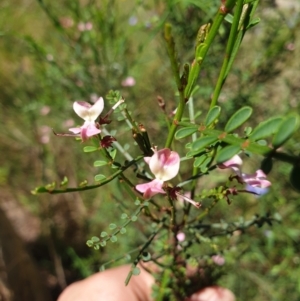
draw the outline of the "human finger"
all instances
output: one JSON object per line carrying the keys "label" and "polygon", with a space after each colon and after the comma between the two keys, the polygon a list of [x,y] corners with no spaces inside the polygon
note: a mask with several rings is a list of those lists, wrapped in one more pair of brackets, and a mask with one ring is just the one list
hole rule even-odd
{"label": "human finger", "polygon": [[114,268],[101,272],[95,274],[83,280],[73,283],[65,289],[59,297],[57,301],[135,301],[151,301],[151,288],[154,281],[153,277],[142,268],[139,276],[133,276],[126,287],[124,282],[130,270],[131,266],[129,265],[124,265],[119,267]]}

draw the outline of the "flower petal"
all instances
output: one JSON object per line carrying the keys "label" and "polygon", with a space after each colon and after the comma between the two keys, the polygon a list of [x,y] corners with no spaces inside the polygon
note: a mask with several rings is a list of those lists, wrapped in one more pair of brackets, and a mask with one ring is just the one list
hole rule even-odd
{"label": "flower petal", "polygon": [[256,174],[242,174],[241,176],[244,182],[249,185],[251,186],[263,188],[267,188],[267,187],[271,186],[271,182],[266,179],[266,177],[265,173],[261,170],[258,170],[254,173]]}
{"label": "flower petal", "polygon": [[261,196],[267,194],[269,190],[269,188],[263,188],[255,186],[252,186],[248,184],[246,186],[246,190],[250,192],[252,192],[258,195],[259,196]]}
{"label": "flower petal", "polygon": [[139,191],[143,193],[144,198],[148,199],[149,198],[150,198],[156,194],[161,193],[161,194],[165,194],[166,192],[162,189],[163,181],[161,181],[156,179],[148,183],[142,184],[137,184],[135,188]]}
{"label": "flower petal", "polygon": [[175,177],[178,173],[180,165],[180,159],[179,154],[167,148],[157,151],[155,151],[154,155],[150,158],[149,163],[149,165],[150,169],[157,179],[164,181],[167,181]]}
{"label": "flower petal", "polygon": [[236,174],[240,175],[240,166],[241,166],[243,162],[241,158],[237,155],[236,155],[231,158],[231,159],[220,164],[217,166],[221,169],[231,168],[232,170],[236,172]]}
{"label": "flower petal", "polygon": [[96,127],[94,123],[90,123],[86,121],[84,125],[81,128],[81,135],[82,141],[86,141],[88,138],[98,134],[101,133],[101,130]]}
{"label": "flower petal", "polygon": [[80,128],[70,128],[69,131],[73,132],[75,134],[80,134],[82,129]]}
{"label": "flower petal", "polygon": [[95,121],[99,115],[100,115],[103,110],[104,106],[104,102],[102,97],[101,97],[93,104],[95,105],[92,105],[86,102],[80,101],[78,101],[74,102],[73,107],[74,110],[77,115],[86,121]]}

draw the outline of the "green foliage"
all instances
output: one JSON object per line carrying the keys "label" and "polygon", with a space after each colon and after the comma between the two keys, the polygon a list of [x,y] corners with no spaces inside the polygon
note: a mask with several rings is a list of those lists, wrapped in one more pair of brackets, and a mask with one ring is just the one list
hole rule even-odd
{"label": "green foliage", "polygon": [[[0,135],[2,143],[1,150],[10,156],[1,158],[0,184],[4,186],[3,193],[10,191],[29,210],[33,211],[43,223],[43,237],[55,241],[58,254],[62,256],[63,267],[72,270],[72,279],[87,276],[102,267],[121,261],[148,260],[157,252],[171,254],[171,245],[163,242],[167,235],[168,222],[163,220],[161,225],[160,207],[167,211],[173,206],[181,208],[179,202],[170,204],[164,200],[150,204],[136,197],[129,179],[148,176],[142,163],[144,154],[150,155],[152,145],[163,146],[172,123],[171,111],[190,94],[193,98],[195,112],[203,112],[201,116],[183,110],[176,115],[183,118],[174,129],[169,146],[187,156],[182,159],[183,179],[175,179],[188,191],[193,191],[193,198],[202,202],[202,210],[191,209],[191,219],[197,220],[197,226],[186,233],[192,245],[183,243],[179,246],[189,252],[189,257],[182,260],[202,262],[213,280],[231,288],[241,300],[280,300],[289,296],[289,300],[299,300],[299,262],[297,246],[299,233],[298,204],[299,196],[292,191],[290,184],[299,192],[299,155],[298,114],[288,115],[289,110],[299,111],[299,93],[295,51],[287,50],[291,42],[298,50],[299,38],[299,17],[286,16],[267,3],[261,3],[255,12],[255,1],[250,1],[244,15],[232,12],[220,26],[210,24],[218,9],[219,1],[152,1],[148,3],[105,1],[86,4],[75,1],[57,2],[39,1],[39,6],[32,4],[29,10],[13,2],[5,4],[0,12],[1,36],[1,116],[4,126]],[[45,135],[41,130],[45,125],[65,133],[70,126],[61,122],[75,117],[70,104],[75,100],[90,101],[100,95],[106,95],[105,112],[123,96],[127,100],[110,117],[112,124],[104,128],[118,138],[117,144],[106,152],[98,146],[83,146],[86,154],[82,155],[82,145],[73,139],[51,135],[51,128]],[[225,161],[241,151],[250,156],[249,171],[265,157],[261,167],[270,177],[274,186],[269,193],[258,200],[250,196],[230,196],[231,206],[224,202],[228,177],[215,169],[217,164]],[[176,48],[174,55],[179,87],[190,79],[184,95],[176,94],[163,39],[158,35],[167,19],[172,25],[172,38]],[[181,287],[167,268],[160,285],[171,298],[170,286]],[[210,257],[220,253],[225,259],[224,276]],[[136,87],[120,87],[122,80],[131,75],[136,79]],[[158,93],[165,101],[166,108],[157,113],[160,108],[152,101]],[[31,197],[28,193],[37,182],[50,184],[34,189],[33,194],[51,193],[47,196]],[[127,145],[131,139],[130,127],[134,128],[137,145]],[[93,249],[82,252],[78,245],[83,245],[87,237],[92,237],[85,243]],[[150,243],[158,232],[161,242],[150,248]],[[78,30],[79,25],[87,26],[90,21],[93,28],[89,30]],[[131,16],[137,19],[137,25],[127,24]],[[210,107],[212,93],[218,105]],[[54,194],[82,191],[71,195],[71,205],[67,194]],[[156,219],[153,227],[145,228],[151,219]],[[49,114],[40,113],[47,105],[51,110]],[[133,264],[132,275],[139,274],[138,268]],[[144,234],[133,230],[132,221]],[[146,132],[139,130],[140,122],[147,128]],[[191,68],[194,56],[198,59],[196,66]],[[232,31],[233,39],[224,47]],[[48,236],[52,231],[59,234],[53,238]],[[209,48],[213,34],[215,38],[213,45]],[[280,212],[282,219],[276,218],[276,212]],[[156,292],[161,298],[162,291],[157,288]],[[63,203],[69,213],[64,215]],[[74,23],[71,27],[66,26],[70,20]],[[51,219],[51,232],[47,227]],[[239,25],[233,31],[233,24]],[[255,32],[250,29],[255,25]]]}
{"label": "green foliage", "polygon": [[279,127],[273,138],[272,143],[275,148],[277,148],[284,144],[293,134],[299,127],[299,116],[297,115],[292,115],[285,118],[284,119],[279,126]]}
{"label": "green foliage", "polygon": [[208,127],[209,126],[213,124],[217,119],[220,115],[221,111],[221,107],[217,106],[215,106],[211,108],[208,113],[205,120],[204,125]]}
{"label": "green foliage", "polygon": [[244,123],[249,119],[252,113],[252,108],[248,107],[243,107],[234,113],[226,124],[224,130],[229,133],[241,126]]}

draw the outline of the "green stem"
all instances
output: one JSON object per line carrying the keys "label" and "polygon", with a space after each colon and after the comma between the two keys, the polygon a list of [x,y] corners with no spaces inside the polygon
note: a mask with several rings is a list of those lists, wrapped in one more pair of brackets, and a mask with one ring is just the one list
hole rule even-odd
{"label": "green stem", "polygon": [[239,24],[243,8],[243,0],[238,0],[237,6],[234,15],[233,21],[230,32],[227,45],[226,47],[226,51],[225,55],[221,69],[216,86],[214,91],[213,96],[211,103],[210,108],[214,107],[217,103],[220,93],[226,78],[226,73],[229,62],[231,59],[233,49],[237,39],[238,29]]}
{"label": "green stem", "polygon": [[43,193],[58,194],[62,193],[75,192],[89,190],[97,188],[102,186],[108,183],[120,175],[127,169],[131,166],[136,164],[139,160],[140,160],[145,156],[138,156],[137,158],[131,161],[126,165],[122,167],[116,172],[107,178],[103,180],[98,184],[89,186],[60,189],[48,189],[44,186],[45,187],[39,187],[32,191],[33,194]]}
{"label": "green stem", "polygon": [[235,4],[235,0],[227,0],[225,5],[222,4],[217,13],[215,17],[212,25],[208,33],[204,38],[204,41],[197,46],[196,51],[195,59],[192,64],[188,79],[188,82],[184,92],[186,101],[190,97],[195,84],[195,82],[198,78],[200,71],[201,66],[204,59],[212,43],[215,38],[224,19],[227,13],[233,8]]}
{"label": "green stem", "polygon": [[171,25],[166,23],[165,28],[164,36],[167,43],[167,49],[173,73],[179,94],[179,104],[175,115],[173,119],[173,121],[169,129],[168,135],[165,146],[166,148],[170,148],[176,131],[178,122],[180,121],[183,115],[184,110],[186,102],[185,103],[184,94],[184,85],[181,80],[180,78],[179,65],[177,59],[174,40],[171,34]]}
{"label": "green stem", "polygon": [[[178,89],[180,98],[178,107],[171,126],[168,135],[165,146],[166,148],[170,148],[179,122],[181,121],[186,103],[190,97],[196,81],[198,77],[200,72],[200,68],[205,57],[212,43],[218,32],[220,26],[224,18],[229,11],[233,8],[235,4],[235,0],[227,0],[225,4],[222,4],[217,13],[214,20],[213,24],[208,33],[206,32],[202,35],[203,41],[196,47],[196,52],[195,59],[191,67],[188,77],[187,85],[184,87],[180,79],[178,64],[176,60],[175,52],[174,47],[174,42],[171,36],[171,29],[169,25],[165,27],[165,38],[169,49],[168,50],[172,66],[172,69],[174,74]],[[204,31],[209,28],[209,25],[205,25]]]}
{"label": "green stem", "polygon": [[183,95],[181,95],[179,105],[170,128],[165,146],[166,148],[170,148],[171,145],[174,138],[175,134],[178,124],[179,121],[181,121],[181,117],[182,118],[185,106],[185,103]]}
{"label": "green stem", "polygon": [[167,47],[168,55],[170,60],[171,66],[173,73],[174,78],[175,76],[175,81],[179,92],[183,90],[182,84],[180,79],[179,64],[177,58],[175,47],[175,43],[171,32],[172,31],[172,27],[171,24],[167,23],[166,25],[165,23],[164,33],[164,37],[167,43]]}

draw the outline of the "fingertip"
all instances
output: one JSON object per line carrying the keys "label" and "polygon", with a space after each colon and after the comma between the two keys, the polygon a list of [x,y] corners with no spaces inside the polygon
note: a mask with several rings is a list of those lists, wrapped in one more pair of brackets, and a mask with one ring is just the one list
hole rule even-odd
{"label": "fingertip", "polygon": [[214,287],[208,287],[201,290],[194,294],[190,297],[189,301],[235,301],[236,299],[233,293],[229,290],[225,288],[217,286],[212,286]]}

